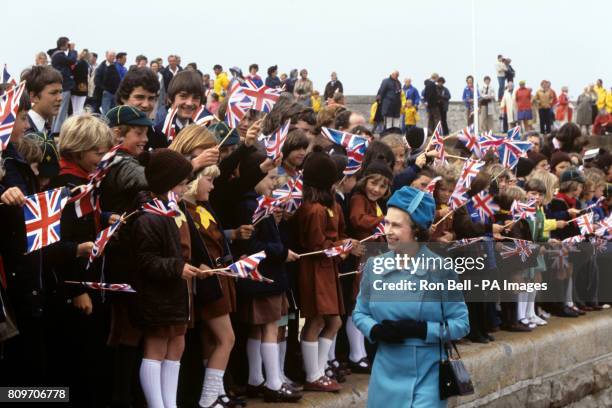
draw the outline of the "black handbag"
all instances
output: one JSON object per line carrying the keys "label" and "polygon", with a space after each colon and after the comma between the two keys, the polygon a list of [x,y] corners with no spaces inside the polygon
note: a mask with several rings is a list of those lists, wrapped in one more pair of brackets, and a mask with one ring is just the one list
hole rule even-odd
{"label": "black handbag", "polygon": [[[474,389],[469,372],[464,365],[455,343],[450,340],[442,342],[442,336],[448,328],[448,324],[444,316],[444,312],[443,303],[441,302],[442,315],[443,323],[440,323],[441,336],[439,341],[440,353],[439,382],[440,399],[445,400],[450,397],[470,395],[474,393]],[[455,350],[457,357],[453,356],[453,349]]]}

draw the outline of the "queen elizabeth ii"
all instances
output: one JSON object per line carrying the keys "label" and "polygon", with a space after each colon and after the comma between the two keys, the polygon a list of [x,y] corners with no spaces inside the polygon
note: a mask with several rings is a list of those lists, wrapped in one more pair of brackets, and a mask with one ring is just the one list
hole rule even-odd
{"label": "queen elizabeth ii", "polygon": [[[439,386],[440,341],[460,339],[469,332],[468,311],[459,292],[452,297],[446,290],[427,291],[420,289],[419,281],[444,282],[457,279],[454,271],[446,269],[428,269],[421,266],[414,268],[398,265],[381,270],[374,265],[388,265],[379,258],[400,258],[411,257],[434,258],[438,256],[427,247],[427,232],[433,220],[436,203],[431,195],[411,187],[402,187],[388,201],[388,211],[385,217],[385,231],[389,251],[368,260],[364,269],[359,293],[352,317],[355,324],[368,340],[378,344],[368,390],[368,407],[446,407],[446,401],[440,399]],[[376,289],[387,287],[383,283],[400,283],[410,290],[388,291]]]}

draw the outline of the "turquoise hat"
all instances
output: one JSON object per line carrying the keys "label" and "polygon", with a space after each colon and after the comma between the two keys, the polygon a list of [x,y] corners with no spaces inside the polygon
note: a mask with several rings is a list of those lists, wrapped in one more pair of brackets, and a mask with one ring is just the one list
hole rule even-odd
{"label": "turquoise hat", "polygon": [[433,221],[435,213],[435,202],[431,194],[425,192],[409,186],[404,186],[393,194],[387,202],[387,207],[395,207],[408,213],[413,221],[420,227],[427,230],[431,225]]}

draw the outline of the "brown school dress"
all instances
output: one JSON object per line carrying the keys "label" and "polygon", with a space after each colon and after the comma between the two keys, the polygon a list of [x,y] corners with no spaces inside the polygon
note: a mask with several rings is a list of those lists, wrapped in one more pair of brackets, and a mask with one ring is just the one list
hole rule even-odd
{"label": "brown school dress", "polygon": [[[224,253],[224,232],[218,228],[218,224],[214,217],[205,207],[186,202],[186,207],[194,221],[201,236],[211,259],[219,259],[223,257]],[[236,309],[236,294],[234,278],[217,275],[216,277],[219,281],[223,295],[222,297],[202,307],[197,305],[195,315],[196,319],[203,320],[208,320],[234,312]],[[220,265],[206,265],[212,268],[223,267]]]}
{"label": "brown school dress", "polygon": [[238,315],[240,320],[251,325],[262,325],[278,321],[283,316],[288,314],[288,301],[286,295],[284,293],[280,294],[258,297],[253,297],[242,302],[238,301]]}
{"label": "brown school dress", "polygon": [[[322,315],[340,315],[344,313],[344,309],[340,285],[338,277],[340,257],[329,258],[323,254],[302,257],[299,261],[299,270],[298,281],[300,297],[300,308],[304,317],[309,318]],[[344,220],[340,206],[334,202],[333,210],[318,203],[304,202],[295,215],[296,236],[303,252],[310,252],[329,248],[339,244],[346,238],[344,234]]]}
{"label": "brown school dress", "polygon": [[[359,241],[372,235],[377,225],[383,221],[384,215],[377,203],[368,199],[366,195],[360,192],[356,192],[351,197],[349,208],[350,223],[352,228],[352,237]],[[354,308],[357,296],[359,292],[361,280],[361,274],[357,274],[353,280],[352,297],[350,301],[350,311]],[[384,237],[379,237],[375,239],[369,239],[366,243],[384,242]]]}

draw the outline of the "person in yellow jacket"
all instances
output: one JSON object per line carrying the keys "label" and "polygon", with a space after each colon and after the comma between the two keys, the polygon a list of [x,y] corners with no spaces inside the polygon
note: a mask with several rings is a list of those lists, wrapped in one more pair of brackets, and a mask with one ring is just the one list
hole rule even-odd
{"label": "person in yellow jacket", "polygon": [[221,65],[218,64],[213,67],[214,74],[215,72],[216,77],[214,81],[214,92],[219,96],[219,100],[222,101],[226,95],[230,82],[227,73],[223,71],[223,69]]}
{"label": "person in yellow jacket", "polygon": [[321,107],[321,100],[320,93],[316,90],[314,90],[311,97],[311,105],[314,112],[317,113],[320,111]]}
{"label": "person in yellow jacket", "polygon": [[597,99],[596,103],[598,111],[602,110],[606,105],[606,98],[608,94],[606,90],[603,86],[603,81],[600,79],[598,79],[595,86],[594,85],[594,90],[597,95]]}
{"label": "person in yellow jacket", "polygon": [[605,106],[606,110],[608,113],[612,113],[612,86],[610,90],[610,91],[607,92],[605,99]]}
{"label": "person in yellow jacket", "polygon": [[418,113],[417,108],[413,105],[412,100],[408,99],[405,103],[405,107],[403,111],[405,120],[404,121],[406,129],[409,129],[415,126],[419,120],[419,116]]}

